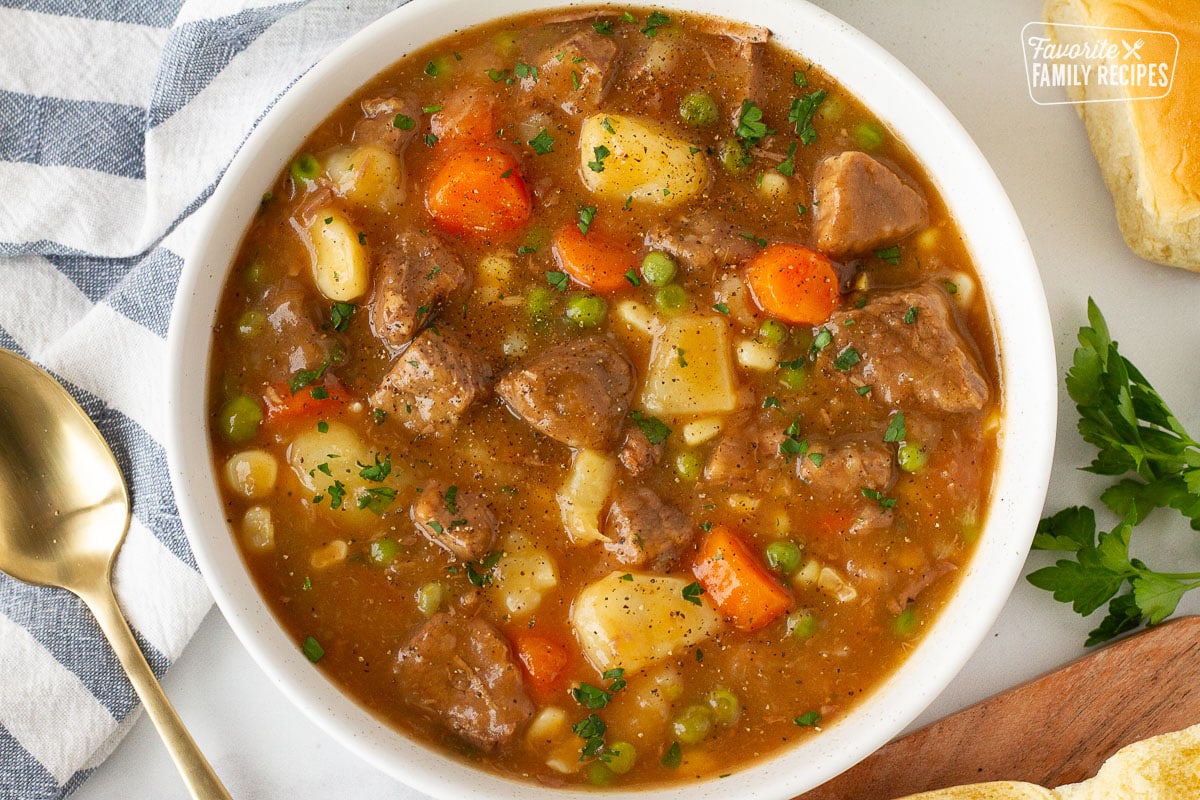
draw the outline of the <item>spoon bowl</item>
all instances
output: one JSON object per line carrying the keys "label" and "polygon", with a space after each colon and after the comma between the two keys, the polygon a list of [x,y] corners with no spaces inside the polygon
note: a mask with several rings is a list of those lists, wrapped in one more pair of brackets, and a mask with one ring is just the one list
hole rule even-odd
{"label": "spoon bowl", "polygon": [[193,798],[230,798],[166,698],[119,609],[111,584],[112,566],[130,524],[130,498],[119,465],[100,432],[79,405],[48,373],[17,355],[0,349],[0,570],[24,582],[65,589],[79,596],[94,614],[179,769]]}

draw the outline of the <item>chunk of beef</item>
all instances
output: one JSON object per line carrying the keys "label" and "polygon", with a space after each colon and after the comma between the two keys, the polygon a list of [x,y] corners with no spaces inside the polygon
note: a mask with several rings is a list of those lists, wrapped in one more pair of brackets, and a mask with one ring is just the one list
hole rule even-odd
{"label": "chunk of beef", "polygon": [[889,168],[864,152],[848,151],[825,159],[817,166],[814,176],[816,246],[820,250],[835,256],[861,255],[881,246],[893,243],[928,224],[927,204],[923,196]]}
{"label": "chunk of beef", "polygon": [[575,33],[545,49],[536,60],[537,72],[521,79],[521,86],[537,104],[547,108],[559,108],[569,115],[586,114],[596,111],[606,95],[615,73],[612,67],[617,55],[617,45],[612,37],[600,35],[589,27]]}
{"label": "chunk of beef", "polygon": [[705,466],[704,477],[708,482],[736,489],[764,488],[774,479],[784,461],[779,445],[783,442],[785,425],[778,425],[768,418],[763,418],[743,426],[727,430],[714,448]]}
{"label": "chunk of beef", "polygon": [[[317,311],[307,299],[308,294],[297,281],[286,278],[266,289],[262,300],[269,336],[261,338],[269,344],[262,357],[279,368],[279,380],[304,369],[317,369],[331,356],[331,337],[322,331]],[[278,363],[277,353],[286,353],[286,363]]]}
{"label": "chunk of beef", "polygon": [[[942,289],[929,283],[872,295],[861,309],[842,309],[832,315],[827,326],[833,334],[833,344],[821,351],[816,362],[825,375],[860,386],[871,385],[871,397],[893,407],[915,404],[934,410],[952,413],[981,410],[989,398],[988,384],[974,356],[957,328],[952,302]],[[849,347],[854,348],[862,359],[847,370],[838,370],[832,363]]]}
{"label": "chunk of beef", "polygon": [[[414,98],[387,96],[367,99],[361,102],[361,107],[364,118],[355,125],[352,139],[355,144],[374,144],[397,153],[401,152],[411,139],[417,134],[422,116],[420,107]],[[398,125],[405,117],[413,121],[413,125],[407,129]]]}
{"label": "chunk of beef", "polygon": [[368,398],[373,407],[385,411],[389,418],[417,434],[445,435],[455,427],[474,401],[486,394],[492,377],[492,370],[486,360],[467,343],[447,329],[442,328],[436,332],[431,329],[423,331],[400,356],[379,386]]}
{"label": "chunk of beef", "polygon": [[952,562],[943,560],[931,564],[927,564],[914,574],[907,583],[902,584],[900,589],[888,600],[888,607],[893,613],[898,614],[902,611],[926,589],[939,578],[956,570],[957,566]]}
{"label": "chunk of beef", "polygon": [[618,455],[619,461],[632,476],[637,477],[657,464],[662,457],[663,449],[663,444],[652,444],[646,434],[638,426],[632,426],[627,429],[624,441]]}
{"label": "chunk of beef", "polygon": [[666,251],[691,269],[704,270],[742,262],[756,253],[753,243],[743,236],[744,229],[714,214],[698,214],[676,224],[659,227],[647,232],[643,240],[648,248]]}
{"label": "chunk of beef", "polygon": [[427,539],[463,561],[478,561],[489,553],[495,541],[498,524],[495,514],[479,494],[460,490],[435,479],[426,482],[410,510],[410,516],[417,528]]}
{"label": "chunk of beef", "polygon": [[451,296],[465,292],[469,283],[469,276],[457,257],[435,237],[406,231],[384,253],[378,266],[376,283],[370,306],[370,322],[375,335],[393,349],[402,348],[433,315],[438,307]]}
{"label": "chunk of beef", "polygon": [[692,541],[695,527],[687,516],[678,508],[661,500],[655,492],[644,486],[620,491],[612,502],[605,521],[605,534],[611,539],[603,547],[621,563],[632,566],[644,566],[656,572],[667,572],[674,568]]}
{"label": "chunk of beef", "polygon": [[439,721],[467,742],[485,751],[493,751],[509,742],[533,716],[534,707],[526,693],[520,670],[515,662],[508,642],[497,629],[479,617],[460,619],[446,613],[438,613],[420,626],[397,654],[395,674],[407,702]]}
{"label": "chunk of beef", "polygon": [[855,438],[834,442],[824,442],[810,439],[808,452],[822,455],[818,460],[804,456],[795,460],[797,474],[815,494],[830,495],[860,496],[863,488],[885,493],[896,479],[895,462],[891,449],[882,442]]}
{"label": "chunk of beef", "polygon": [[496,385],[497,393],[512,412],[546,435],[572,447],[605,449],[613,445],[629,409],[636,386],[636,373],[630,361],[612,341],[600,336],[589,336],[549,348],[503,375]]}

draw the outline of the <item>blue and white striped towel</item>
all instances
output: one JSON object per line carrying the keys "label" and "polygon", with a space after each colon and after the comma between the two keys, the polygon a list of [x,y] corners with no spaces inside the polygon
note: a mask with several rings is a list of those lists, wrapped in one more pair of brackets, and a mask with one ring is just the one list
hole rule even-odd
{"label": "blue and white striped towel", "polygon": [[[212,603],[182,532],[170,488],[162,443],[167,323],[177,279],[205,202],[238,147],[278,95],[335,44],[405,0],[318,0],[284,3],[256,0],[0,0],[0,346],[30,357],[56,375],[83,405],[113,447],[131,486],[134,520],[115,570],[115,592],[155,672],[161,676],[180,653]],[[0,574],[0,800],[36,800],[67,796],[111,752],[136,717],[137,699],[83,603],[63,591],[28,586]]]}

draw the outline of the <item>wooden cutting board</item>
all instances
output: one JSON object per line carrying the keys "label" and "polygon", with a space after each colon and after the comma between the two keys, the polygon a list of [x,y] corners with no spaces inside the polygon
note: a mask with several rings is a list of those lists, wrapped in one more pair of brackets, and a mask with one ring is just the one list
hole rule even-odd
{"label": "wooden cutting board", "polygon": [[1058,670],[986,700],[888,744],[844,774],[801,796],[796,800],[889,800],[918,792],[962,784],[999,780],[1026,781],[1052,788],[1092,777],[1105,760],[1126,744],[1200,723],[1200,615],[1180,618],[1102,648]]}

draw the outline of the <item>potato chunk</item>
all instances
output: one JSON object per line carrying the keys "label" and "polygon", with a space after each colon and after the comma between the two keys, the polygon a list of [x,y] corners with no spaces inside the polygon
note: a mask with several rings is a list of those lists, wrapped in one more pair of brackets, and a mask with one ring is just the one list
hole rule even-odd
{"label": "potato chunk", "polygon": [[[708,167],[702,151],[688,142],[672,136],[653,123],[628,116],[599,113],[587,118],[582,124],[579,137],[580,171],[586,188],[600,196],[621,202],[627,198],[660,206],[669,207],[691,202],[703,192],[708,182]],[[600,172],[588,164],[603,166]]]}
{"label": "potato chunk", "polygon": [[330,516],[350,526],[361,527],[378,522],[378,514],[391,506],[395,493],[403,484],[402,477],[394,469],[380,482],[362,475],[365,470],[370,476],[378,473],[376,456],[350,427],[337,421],[329,421],[324,430],[312,427],[297,435],[292,441],[287,451],[288,462],[294,474],[309,495],[314,505]]}
{"label": "potato chunk", "polygon": [[583,589],[572,604],[570,619],[577,640],[590,664],[600,672],[619,667],[630,672],[664,659],[681,649],[693,646],[717,634],[721,624],[717,611],[703,601],[698,605],[685,598],[683,591],[689,584],[688,580],[667,576],[613,572]]}
{"label": "potato chunk", "polygon": [[663,415],[691,415],[722,413],[734,410],[737,400],[737,393],[731,361],[728,327],[724,319],[714,316],[688,315],[671,319],[655,336],[646,378],[639,403],[651,413]]}
{"label": "potato chunk", "polygon": [[360,243],[357,230],[343,213],[330,207],[325,207],[317,211],[305,228],[314,281],[319,291],[329,300],[341,302],[351,302],[365,294],[370,287],[370,269],[365,247]]}
{"label": "potato chunk", "polygon": [[502,543],[503,554],[492,571],[492,583],[488,591],[490,600],[495,603],[507,620],[525,620],[537,609],[546,592],[558,585],[558,574],[554,558],[550,552],[538,546],[527,536],[517,531],[507,535]]}
{"label": "potato chunk", "polygon": [[406,171],[396,154],[375,145],[365,145],[351,149],[340,150],[328,158],[327,172],[338,194],[358,206],[388,211],[405,201]]}
{"label": "potato chunk", "polygon": [[576,544],[585,544],[595,541],[607,541],[607,537],[600,532],[600,516],[617,474],[617,463],[615,458],[590,449],[581,449],[575,454],[568,477],[556,495],[561,512],[564,527],[571,541]]}

